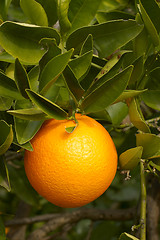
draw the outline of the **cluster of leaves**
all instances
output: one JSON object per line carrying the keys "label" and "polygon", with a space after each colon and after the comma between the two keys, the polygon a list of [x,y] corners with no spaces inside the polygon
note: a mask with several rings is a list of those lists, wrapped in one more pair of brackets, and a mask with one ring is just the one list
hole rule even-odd
{"label": "cluster of leaves", "polygon": [[[61,1],[51,0],[20,0],[17,10],[13,12],[14,1],[5,0],[0,2],[0,15],[1,19],[0,32],[0,44],[1,48],[0,59],[0,127],[1,136],[0,141],[0,185],[10,191],[9,176],[4,154],[10,146],[16,150],[21,148],[33,151],[30,141],[40,128],[44,120],[51,118],[60,119],[75,118],[75,112],[86,114],[105,124],[109,130],[134,127],[139,130],[136,136],[136,144],[120,154],[120,168],[130,170],[136,167],[140,159],[145,159],[147,168],[151,171],[160,170],[159,160],[160,156],[160,141],[158,124],[160,120],[160,84],[159,80],[160,72],[160,40],[159,36],[160,28],[160,9],[155,0],[138,0],[134,3],[127,0],[65,0]],[[124,126],[120,124],[129,113],[131,124]],[[72,133],[73,127],[65,130]],[[125,239],[126,233],[120,239]]]}

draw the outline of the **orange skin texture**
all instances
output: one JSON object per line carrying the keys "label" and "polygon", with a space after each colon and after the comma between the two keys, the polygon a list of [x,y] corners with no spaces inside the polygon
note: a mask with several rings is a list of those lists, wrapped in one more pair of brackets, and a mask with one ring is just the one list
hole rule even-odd
{"label": "orange skin texture", "polygon": [[75,124],[74,120],[58,120],[52,119],[44,122],[44,123],[39,131],[31,141],[34,151],[32,152],[26,150],[24,159],[24,163],[26,174],[31,184],[36,191],[50,202],[60,207],[69,208],[79,207],[87,204],[94,200],[104,193],[111,183],[115,176],[117,168],[117,153],[113,142],[109,134],[103,126],[92,118],[84,115],[76,114],[76,118],[79,124],[72,133],[67,133],[65,128],[74,126]]}

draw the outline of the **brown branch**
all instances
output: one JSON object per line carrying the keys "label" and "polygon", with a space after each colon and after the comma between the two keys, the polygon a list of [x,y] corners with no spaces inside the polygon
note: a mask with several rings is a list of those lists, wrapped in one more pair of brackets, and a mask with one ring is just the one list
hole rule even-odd
{"label": "brown branch", "polygon": [[64,225],[72,223],[75,223],[83,219],[91,219],[92,221],[101,220],[106,220],[121,221],[125,221],[133,219],[135,214],[135,208],[125,209],[106,210],[90,209],[81,208],[81,209],[73,211],[72,213],[68,213],[62,214],[50,220],[40,228],[31,233],[28,237],[27,240],[33,240],[37,239],[41,240],[45,238],[45,237],[49,232],[53,231],[58,228],[63,226]]}

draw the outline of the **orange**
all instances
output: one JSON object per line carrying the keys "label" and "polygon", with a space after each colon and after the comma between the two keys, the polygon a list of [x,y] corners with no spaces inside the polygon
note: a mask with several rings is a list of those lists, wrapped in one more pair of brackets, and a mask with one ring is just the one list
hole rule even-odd
{"label": "orange", "polygon": [[72,133],[69,133],[64,129],[75,125],[74,120],[57,120],[53,119],[45,121],[40,130],[31,141],[34,150],[33,152],[27,151],[25,152],[24,163],[26,174],[31,184],[36,191],[50,202],[58,206],[70,208],[83,206],[94,200],[104,193],[111,183],[116,173],[117,167],[117,153],[113,142],[109,134],[103,126],[95,120],[85,115],[76,114],[76,119],[78,120],[79,124]]}

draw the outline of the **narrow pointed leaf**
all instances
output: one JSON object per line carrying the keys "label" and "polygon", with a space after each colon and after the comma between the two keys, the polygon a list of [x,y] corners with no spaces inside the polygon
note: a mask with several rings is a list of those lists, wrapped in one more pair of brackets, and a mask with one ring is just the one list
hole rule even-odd
{"label": "narrow pointed leaf", "polygon": [[129,113],[130,119],[134,126],[138,129],[144,132],[149,133],[150,131],[150,130],[148,126],[145,121],[140,108],[137,101],[133,98],[129,106]]}
{"label": "narrow pointed leaf", "polygon": [[0,155],[4,154],[7,151],[11,144],[13,140],[13,135],[12,126],[7,124],[5,121],[1,120],[0,123],[0,130],[1,134],[0,141]]}
{"label": "narrow pointed leaf", "polygon": [[[131,66],[126,69],[113,77],[113,78],[108,81],[104,83],[94,91],[92,92],[87,96],[86,96],[81,105],[85,112],[85,113],[94,112],[95,112],[103,110],[117,99],[122,93],[125,89],[129,80],[132,70],[132,66]],[[96,102],[95,100],[96,98]]]}
{"label": "narrow pointed leaf", "polygon": [[122,19],[126,20],[130,19],[134,19],[134,16],[125,12],[121,11],[116,11],[108,12],[102,11],[98,11],[96,15],[96,19],[97,19],[99,23],[102,23],[113,20]]}
{"label": "narrow pointed leaf", "polygon": [[82,55],[81,56],[74,59],[69,62],[69,65],[76,77],[80,82],[83,77],[84,77],[88,70],[91,64],[93,52],[92,50]]}
{"label": "narrow pointed leaf", "polygon": [[47,63],[42,72],[39,81],[39,89],[41,93],[44,93],[53,83],[54,82],[56,81],[58,77],[63,71],[67,65],[70,59],[73,52],[72,48],[71,50],[63,54],[61,54],[53,58]]}
{"label": "narrow pointed leaf", "polygon": [[71,27],[71,24],[68,18],[68,13],[69,5],[71,0],[58,0],[57,3],[57,9],[59,21],[60,23],[61,31],[64,32],[68,31]]}
{"label": "narrow pointed leaf", "polygon": [[40,4],[34,0],[20,0],[20,4],[21,8],[26,16],[27,16],[30,22],[30,23],[35,24],[41,26],[48,26],[48,19],[46,13],[41,4]]}
{"label": "narrow pointed leaf", "polygon": [[7,191],[10,191],[11,190],[9,177],[7,165],[5,160],[4,156],[0,156],[0,186],[4,187]]}
{"label": "narrow pointed leaf", "polygon": [[19,90],[21,94],[24,98],[28,98],[28,96],[25,90],[26,89],[30,89],[30,85],[29,80],[27,73],[25,69],[18,59],[16,59],[15,62],[15,71],[14,73],[15,81]]}
{"label": "narrow pointed leaf", "polygon": [[139,239],[132,235],[127,233],[122,233],[119,239],[120,240],[139,240]]}
{"label": "narrow pointed leaf", "polygon": [[55,29],[47,27],[40,27],[35,25],[20,23],[10,22],[8,21],[1,24],[0,29],[0,44],[6,51],[7,52],[15,58],[18,58],[19,60],[24,62],[28,64],[37,64],[45,52],[45,50],[39,43],[39,41],[43,38],[55,38],[57,42],[58,45],[60,41],[60,37],[58,33]]}
{"label": "narrow pointed leaf", "polygon": [[39,109],[35,108],[28,108],[30,109],[26,109],[12,110],[8,111],[8,113],[18,118],[26,120],[45,120],[47,116],[46,114]]}
{"label": "narrow pointed leaf", "polygon": [[68,37],[66,45],[68,49],[72,48],[77,49],[81,48],[82,45],[86,38],[89,34],[92,34],[95,48],[98,50],[100,57],[106,57],[112,54],[113,52],[127,43],[131,40],[135,38],[142,30],[143,29],[143,25],[137,24],[137,22],[133,20],[117,20],[109,22],[95,25],[91,26],[87,26],[76,30]]}
{"label": "narrow pointed leaf", "polygon": [[93,38],[91,34],[89,34],[85,40],[80,51],[80,56],[92,50],[93,50]]}
{"label": "narrow pointed leaf", "polygon": [[143,148],[144,147],[140,146],[138,147],[137,147],[129,149],[121,154],[119,158],[120,168],[123,170],[131,170],[135,168],[138,164],[142,156]]}
{"label": "narrow pointed leaf", "polygon": [[140,133],[142,134],[137,134],[136,136],[136,140],[137,146],[142,146],[143,148],[143,156],[142,154],[143,159],[149,159],[155,157],[160,156],[160,137],[153,134],[147,133]]}
{"label": "narrow pointed leaf", "polygon": [[145,92],[146,91],[148,90],[146,89],[142,90],[126,90],[118,97],[114,103],[120,102],[126,100],[126,99],[135,97]]}
{"label": "narrow pointed leaf", "polygon": [[18,100],[23,99],[22,95],[20,94],[14,81],[8,77],[0,71],[0,96],[3,97],[9,98],[12,99],[16,99]]}
{"label": "narrow pointed leaf", "polygon": [[45,113],[51,117],[57,119],[66,119],[67,117],[67,112],[66,112],[61,108],[57,105],[52,102],[44,97],[30,90],[26,90],[28,95],[33,102]]}
{"label": "narrow pointed leaf", "polygon": [[80,85],[73,72],[69,66],[67,66],[64,71],[63,73],[65,80],[65,81],[70,92],[72,96],[76,103],[78,103],[78,102],[81,98],[84,92],[84,91]]}

